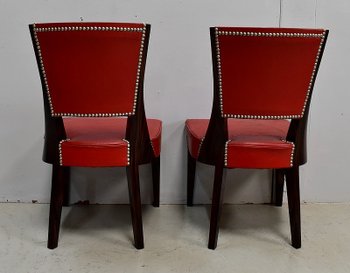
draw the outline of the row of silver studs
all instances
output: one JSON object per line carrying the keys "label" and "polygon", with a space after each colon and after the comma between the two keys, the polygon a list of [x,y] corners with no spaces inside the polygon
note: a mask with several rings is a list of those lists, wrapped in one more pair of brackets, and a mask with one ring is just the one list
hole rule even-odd
{"label": "row of silver studs", "polygon": [[34,34],[35,44],[37,49],[39,60],[39,64],[42,76],[43,76],[44,82],[45,87],[49,103],[50,111],[52,115],[54,112],[54,110],[50,94],[48,83],[45,70],[42,56],[41,51],[39,40],[37,36],[37,32],[35,30],[36,28],[34,23]]}
{"label": "row of silver studs", "polygon": [[74,26],[72,27],[42,27],[34,28],[35,33],[36,32],[43,32],[62,31],[118,31],[137,32],[142,32],[144,28],[140,28],[120,27],[107,27],[87,26]]}
{"label": "row of silver studs", "polygon": [[128,140],[124,139],[122,139],[123,141],[127,143],[127,164],[129,167],[130,163],[130,142]]}
{"label": "row of silver studs", "polygon": [[137,70],[136,80],[135,91],[134,99],[133,110],[132,115],[134,115],[136,110],[137,100],[138,89],[139,85],[139,81],[141,70],[143,54],[144,44],[146,32],[146,26],[143,27],[141,42],[139,56],[139,60]]}
{"label": "row of silver studs", "polygon": [[[37,28],[34,23],[34,34],[35,42],[39,57],[39,65],[44,79],[44,83],[47,94],[50,107],[51,116],[58,117],[58,116],[77,117],[108,117],[127,116],[134,115],[136,110],[137,98],[141,68],[142,64],[142,60],[146,30],[146,23],[143,28],[133,28],[111,27],[61,27]],[[142,32],[142,35],[140,48],[138,64],[137,70],[135,91],[134,95],[133,108],[133,112],[117,113],[94,113],[90,114],[70,113],[55,113],[53,106],[48,83],[41,51],[39,40],[37,36],[37,32],[54,31],[72,31],[74,30],[82,30],[105,31],[133,31]]]}
{"label": "row of silver studs", "polygon": [[150,145],[151,143],[152,150],[154,154],[155,156],[156,154],[155,149],[153,143],[151,139],[150,140]]}
{"label": "row of silver studs", "polygon": [[276,33],[256,32],[250,32],[228,31],[218,31],[218,35],[223,35],[242,36],[248,36],[267,37],[288,37],[292,38],[296,37],[309,38],[322,38],[324,37],[324,33],[320,34],[312,33]]}
{"label": "row of silver studs", "polygon": [[[295,144],[292,142],[284,140],[281,140],[284,142],[292,145],[292,148],[290,158],[290,167],[293,167],[294,154],[295,148]],[[231,140],[227,140],[229,141],[226,141],[225,145],[224,162],[224,166],[227,167],[228,161],[228,145],[230,141],[231,143]]]}
{"label": "row of silver studs", "polygon": [[61,167],[63,164],[63,159],[62,148],[62,144],[65,142],[71,140],[69,139],[64,139],[63,141],[62,139],[59,143],[59,162]]}
{"label": "row of silver studs", "polygon": [[[291,119],[302,118],[304,114],[309,97],[312,87],[313,82],[315,75],[317,66],[319,62],[319,57],[321,52],[325,37],[325,31],[321,34],[309,33],[275,33],[253,32],[246,32],[224,31],[219,31],[218,28],[215,28],[215,39],[217,55],[217,62],[218,78],[219,90],[220,104],[221,116],[227,118],[255,119]],[[221,62],[220,48],[218,36],[220,35],[246,36],[269,37],[294,37],[321,38],[320,44],[318,50],[308,88],[304,103],[301,114],[297,115],[280,115],[276,116],[270,115],[266,116],[254,115],[228,114],[224,114],[223,109],[222,79]]]}
{"label": "row of silver studs", "polygon": [[311,90],[312,90],[314,79],[315,77],[318,64],[319,64],[320,56],[324,42],[325,38],[325,32],[323,32],[322,36],[315,60],[313,69],[308,87],[308,88],[302,111],[302,116],[303,116],[305,112],[306,106],[308,102]]}
{"label": "row of silver studs", "polygon": [[295,145],[294,143],[289,141],[283,140],[283,142],[287,143],[292,145],[292,148],[290,158],[290,167],[293,167],[294,153],[295,149]]}
{"label": "row of silver studs", "polygon": [[231,140],[227,140],[229,141],[226,141],[225,145],[224,158],[224,166],[227,167],[228,161],[228,145]]}
{"label": "row of silver studs", "polygon": [[199,157],[200,151],[202,147],[203,141],[204,143],[205,136],[201,139],[198,150],[197,157]]}
{"label": "row of silver studs", "polygon": [[[62,146],[63,143],[70,140],[71,139],[64,139],[59,142],[59,162],[61,166],[63,165],[63,161]],[[124,139],[121,139],[127,143],[127,165],[130,165],[130,144],[128,140]]]}

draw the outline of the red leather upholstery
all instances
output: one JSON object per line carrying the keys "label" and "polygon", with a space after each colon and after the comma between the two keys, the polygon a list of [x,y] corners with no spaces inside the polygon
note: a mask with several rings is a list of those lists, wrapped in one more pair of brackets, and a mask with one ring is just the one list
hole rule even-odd
{"label": "red leather upholstery", "polygon": [[[128,166],[128,142],[124,140],[126,128],[126,118],[64,118],[63,120],[68,140],[61,143],[61,150],[62,166],[69,166],[92,167],[120,166]],[[147,122],[151,140],[155,156],[158,157],[160,153],[161,135],[161,121],[156,119],[148,119]]]}
{"label": "red leather upholstery", "polygon": [[[293,144],[285,141],[290,122],[286,120],[258,120],[252,119],[248,120],[242,119],[228,119],[228,137],[229,141],[227,145],[226,167],[231,168],[289,168],[291,165],[291,158],[293,150]],[[190,152],[193,158],[198,158],[200,144],[206,132],[209,123],[209,119],[188,119],[186,122],[186,127],[188,146]]]}
{"label": "red leather upholstery", "polygon": [[[284,37],[244,35],[223,35],[218,35],[218,44],[219,44],[222,81],[223,114],[234,115],[268,116],[283,116],[302,115],[305,102],[321,40],[320,36],[306,37]],[[217,30],[224,32],[250,32],[270,34],[274,33],[309,34],[322,34],[325,30],[320,30],[272,28],[230,28],[224,27]]]}
{"label": "red leather upholstery", "polygon": [[[60,23],[58,24],[36,24],[35,28],[68,28],[87,27],[102,28],[106,30],[37,31],[36,33],[39,43],[50,95],[54,113],[64,116],[68,113],[73,114],[101,114],[116,113],[124,115],[133,111],[136,84],[142,37],[142,29],[145,25],[139,24],[97,23]],[[114,27],[137,28],[141,31],[117,31],[109,30]]]}

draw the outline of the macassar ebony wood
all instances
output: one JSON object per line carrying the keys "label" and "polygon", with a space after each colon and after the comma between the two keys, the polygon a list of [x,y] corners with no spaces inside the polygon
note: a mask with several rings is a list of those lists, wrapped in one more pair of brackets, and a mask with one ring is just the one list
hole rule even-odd
{"label": "macassar ebony wood", "polygon": [[49,249],[53,249],[57,247],[60,227],[61,215],[62,208],[64,197],[65,169],[67,168],[53,163],[52,170],[52,181],[51,194],[50,207],[49,220],[48,241],[47,246]]}
{"label": "macassar ebony wood", "polygon": [[160,199],[160,157],[155,157],[157,158],[153,158],[151,163],[152,165],[152,175],[153,193],[153,206],[155,207],[159,207]]}
{"label": "macassar ebony wood", "polygon": [[299,177],[299,167],[297,166],[286,170],[286,183],[287,187],[288,205],[290,222],[292,246],[295,248],[301,248],[301,230],[300,207],[300,200]]}
{"label": "macassar ebony wood", "polygon": [[225,182],[224,175],[224,161],[218,163],[215,167],[214,184],[213,183],[212,202],[211,211],[210,224],[209,237],[208,248],[213,250],[217,247],[217,243],[219,231],[219,224],[221,215],[223,198],[224,186]]}
{"label": "macassar ebony wood", "polygon": [[283,202],[284,179],[284,170],[282,169],[273,169],[272,172],[272,186],[271,203],[275,205],[276,206],[282,206]]}
{"label": "macassar ebony wood", "polygon": [[193,206],[193,202],[194,188],[195,180],[196,164],[196,160],[191,156],[190,152],[188,152],[187,159],[187,206]]}
{"label": "macassar ebony wood", "polygon": [[[203,163],[215,166],[215,175],[213,189],[213,195],[211,213],[209,239],[208,247],[211,249],[216,249],[219,229],[220,210],[221,210],[223,186],[224,182],[222,176],[225,165],[225,146],[228,139],[228,119],[223,117],[223,113],[221,113],[221,108],[224,98],[220,98],[220,89],[223,85],[224,78],[223,71],[219,69],[218,64],[225,62],[219,59],[221,55],[218,44],[216,42],[216,27],[210,28],[212,56],[214,87],[212,111],[207,130],[203,139],[199,146],[199,154],[197,160]],[[290,124],[286,138],[285,140],[294,144],[294,150],[290,168],[282,169],[273,169],[271,202],[277,206],[282,206],[284,183],[286,179],[292,239],[292,246],[296,248],[301,248],[300,207],[299,178],[299,166],[307,163],[306,144],[306,134],[308,117],[312,92],[324,50],[328,35],[328,30],[325,29],[322,46],[319,50],[318,56],[314,70],[314,74],[310,83],[305,108],[303,112],[302,118],[291,118]],[[196,159],[192,157],[189,152],[188,156],[187,187],[187,205],[193,205],[193,194]],[[244,35],[237,35],[243,39],[251,35]],[[265,115],[259,118],[273,118],[274,114],[270,117]],[[259,115],[251,114],[250,119]],[[241,118],[246,117],[250,116],[242,114]],[[244,33],[249,33],[249,30],[244,30]],[[251,80],[254,80],[253,75],[250,75]],[[239,29],[236,33],[241,33]],[[260,34],[256,36],[265,36]]]}
{"label": "macassar ebony wood", "polygon": [[64,188],[64,193],[63,206],[68,207],[70,204],[70,180],[71,168],[69,167],[65,167],[63,171],[64,173],[64,182],[63,180]]}
{"label": "macassar ebony wood", "polygon": [[[151,162],[153,177],[154,206],[159,206],[160,168],[160,159],[159,155],[156,156],[152,147],[145,114],[143,92],[144,73],[145,69],[150,33],[150,25],[146,23],[143,40],[141,65],[138,69],[138,81],[136,99],[137,97],[136,106],[134,114],[127,116],[127,125],[125,134],[125,138],[129,143],[128,165],[126,168],[127,173],[130,203],[135,244],[136,249],[141,249],[144,247],[140,190],[139,179],[139,165]],[[45,120],[45,139],[43,157],[43,161],[53,165],[52,180],[52,189],[50,211],[49,231],[48,248],[56,248],[58,243],[60,217],[62,205],[69,205],[70,171],[70,167],[64,167],[60,166],[59,142],[67,138],[62,117],[54,117],[51,115],[50,102],[43,72],[40,66],[41,61],[39,49],[36,45],[36,38],[34,30],[34,24],[29,26],[40,75],[43,93]]]}

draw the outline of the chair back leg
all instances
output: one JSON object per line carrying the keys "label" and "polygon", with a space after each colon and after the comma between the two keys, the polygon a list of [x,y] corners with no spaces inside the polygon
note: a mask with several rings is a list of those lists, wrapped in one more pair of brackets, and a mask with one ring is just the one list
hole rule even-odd
{"label": "chair back leg", "polygon": [[215,175],[212,196],[212,204],[211,211],[210,224],[209,239],[208,248],[213,250],[216,248],[217,244],[219,229],[219,224],[221,213],[222,207],[222,203],[224,188],[225,179],[224,178],[224,170],[223,161],[222,163],[220,162],[219,164],[215,166]]}
{"label": "chair back leg", "polygon": [[50,206],[49,223],[48,238],[48,242],[47,246],[49,249],[53,249],[57,247],[58,243],[59,233],[60,228],[61,214],[65,191],[65,179],[67,176],[67,167],[63,167],[57,164],[53,164],[52,171],[52,182],[51,195]]}
{"label": "chair back leg", "polygon": [[139,175],[139,166],[133,163],[132,162],[130,166],[126,167],[127,171],[128,186],[131,212],[132,223],[134,236],[135,247],[138,249],[143,249],[144,247],[143,231],[142,220],[142,215],[141,198],[140,194]]}
{"label": "chair back leg", "polygon": [[64,167],[64,193],[63,206],[68,207],[70,204],[70,173],[71,168],[69,167]]}
{"label": "chair back leg", "polygon": [[193,201],[194,187],[195,179],[196,165],[196,161],[191,155],[189,151],[188,150],[187,161],[187,206],[193,206]]}
{"label": "chair back leg", "polygon": [[159,157],[154,158],[151,163],[152,167],[152,173],[153,191],[153,206],[155,207],[159,207],[160,187],[160,155]]}
{"label": "chair back leg", "polygon": [[295,248],[301,248],[301,230],[300,207],[300,201],[299,178],[299,167],[297,166],[286,170],[286,180],[287,190],[288,202],[290,222],[291,234],[292,246]]}
{"label": "chair back leg", "polygon": [[272,172],[272,186],[271,203],[275,205],[276,206],[282,206],[283,200],[284,180],[284,169],[273,169]]}

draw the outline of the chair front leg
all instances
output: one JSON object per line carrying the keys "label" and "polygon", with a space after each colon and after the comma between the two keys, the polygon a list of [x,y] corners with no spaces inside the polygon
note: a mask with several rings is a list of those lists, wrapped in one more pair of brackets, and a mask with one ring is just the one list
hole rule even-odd
{"label": "chair front leg", "polygon": [[70,178],[71,168],[69,167],[64,167],[64,193],[63,206],[68,207],[70,204]]}
{"label": "chair front leg", "polygon": [[62,207],[64,198],[65,184],[65,180],[68,167],[64,167],[57,164],[53,164],[52,169],[52,183],[51,194],[50,209],[49,220],[48,241],[47,246],[49,249],[53,249],[57,247],[58,243],[61,215]]}
{"label": "chair front leg", "polygon": [[282,206],[283,200],[284,179],[285,170],[283,169],[273,169],[272,172],[272,186],[271,203],[275,205],[276,206]]}
{"label": "chair front leg", "polygon": [[219,223],[221,214],[224,185],[225,181],[223,181],[223,176],[224,168],[223,163],[221,163],[215,166],[215,175],[213,188],[212,199],[211,215],[210,222],[209,241],[208,246],[209,249],[214,249],[217,247],[217,243],[219,230]]}
{"label": "chair front leg", "polygon": [[195,182],[196,160],[192,157],[189,151],[188,150],[187,163],[187,206],[193,206],[194,184]]}
{"label": "chair front leg", "polygon": [[301,230],[300,207],[300,201],[299,178],[299,167],[297,166],[291,168],[286,171],[286,177],[287,191],[289,211],[290,223],[291,232],[292,246],[295,248],[301,248]]}
{"label": "chair front leg", "polygon": [[131,213],[132,222],[134,237],[135,247],[138,249],[143,249],[144,247],[143,231],[142,220],[142,215],[141,198],[140,194],[139,175],[139,167],[136,163],[131,163],[127,168],[127,176],[128,182],[129,194]]}
{"label": "chair front leg", "polygon": [[159,207],[160,187],[160,156],[157,157],[152,159],[151,166],[152,164],[152,173],[153,191],[153,206],[155,207]]}

